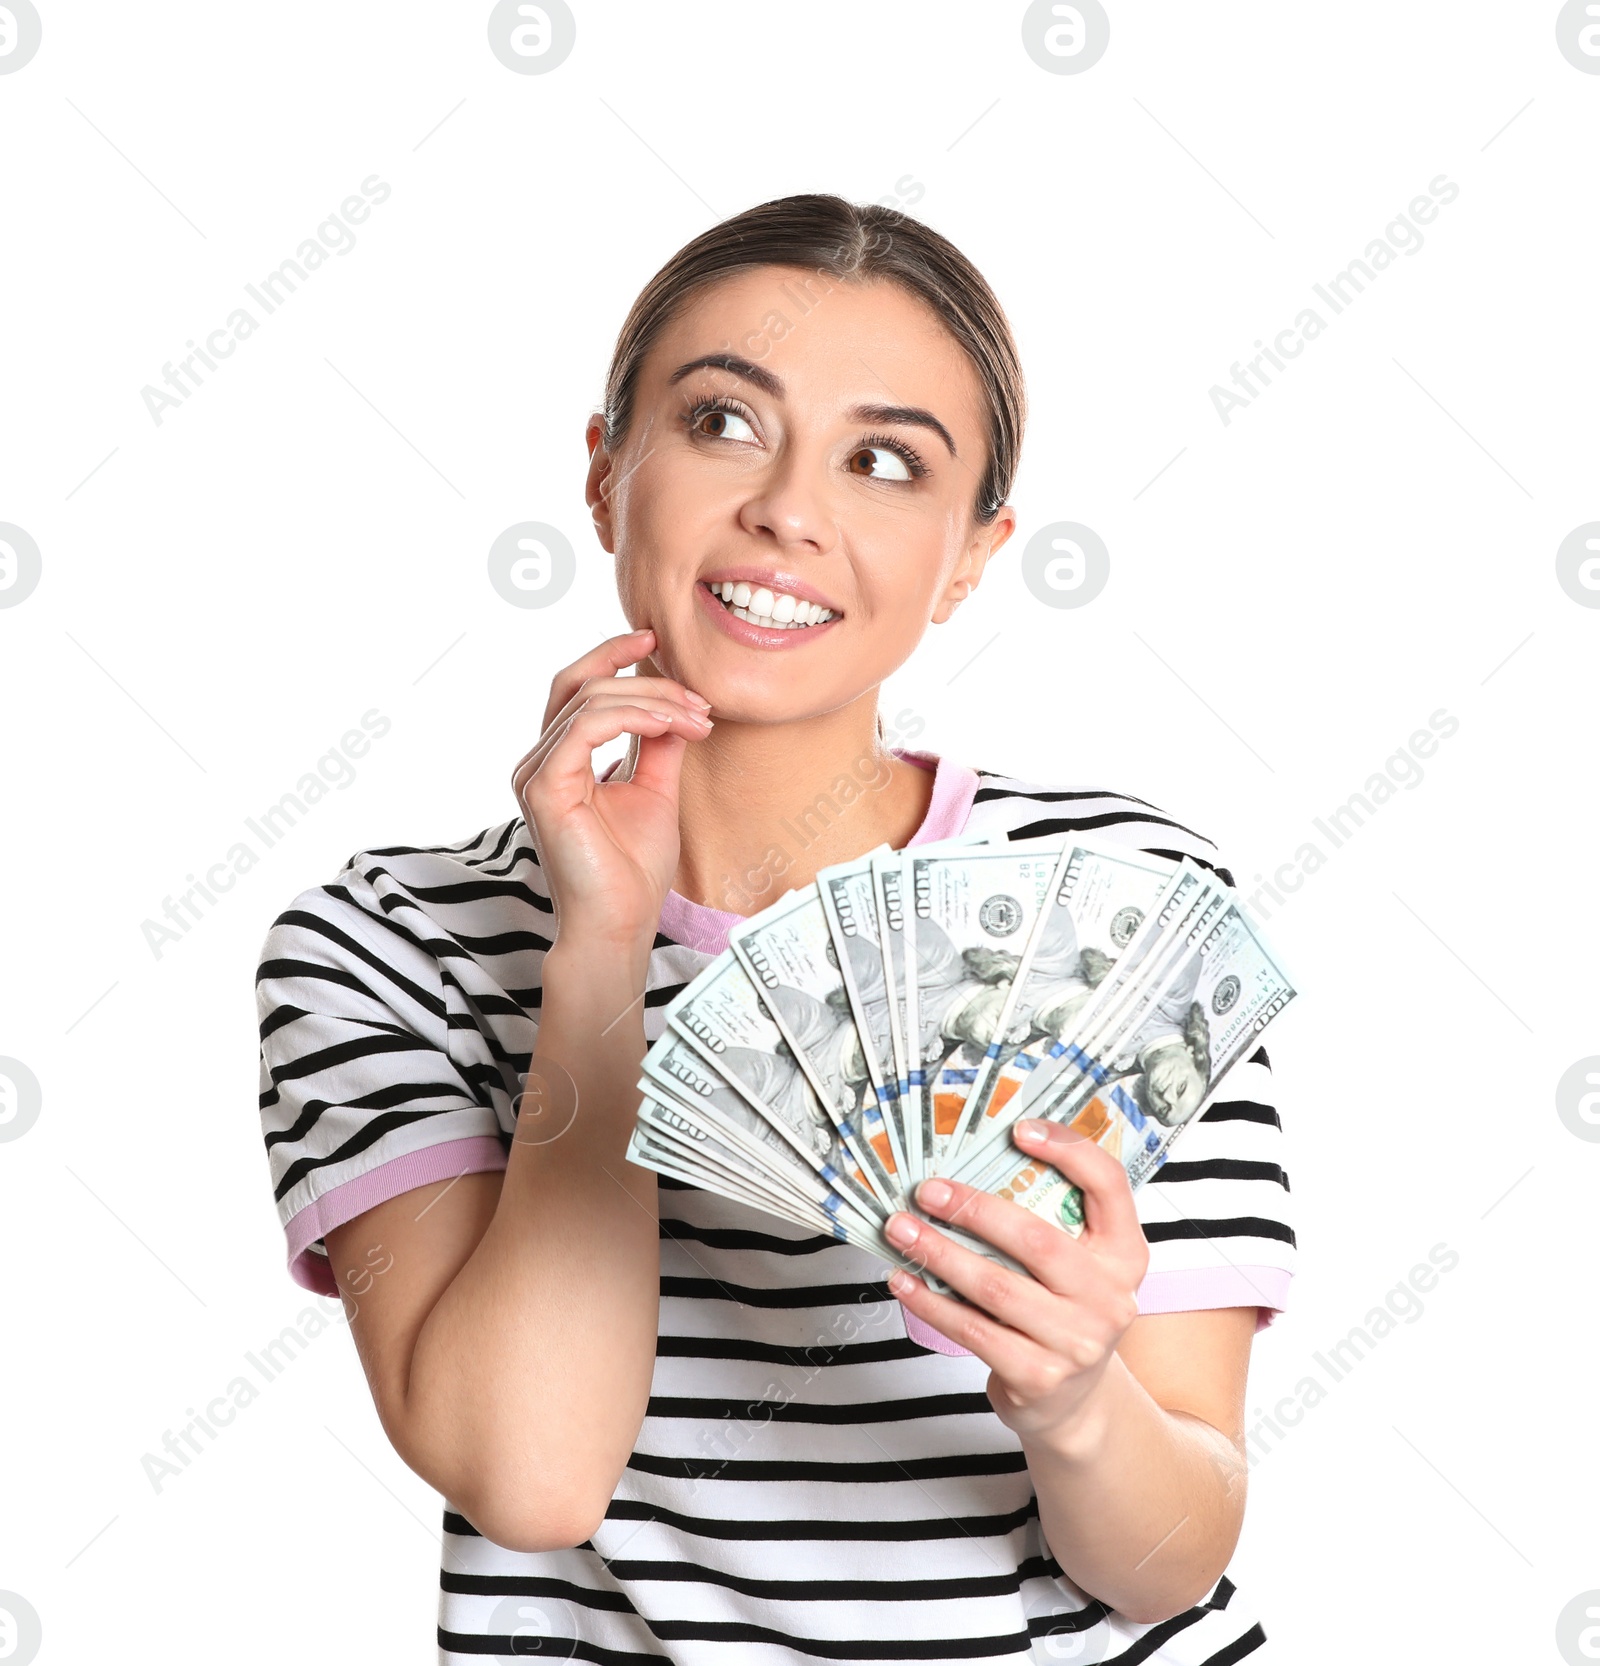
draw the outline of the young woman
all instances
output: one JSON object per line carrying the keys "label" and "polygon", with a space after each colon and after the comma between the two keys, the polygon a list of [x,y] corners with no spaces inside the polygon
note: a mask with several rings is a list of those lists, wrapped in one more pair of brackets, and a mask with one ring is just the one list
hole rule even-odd
{"label": "young woman", "polygon": [[[1251,1337],[1284,1303],[1294,1253],[1267,1056],[1258,1050],[1137,1194],[1109,1153],[1053,1128],[1031,1146],[1084,1190],[1088,1228],[1076,1241],[994,1197],[924,1185],[918,1202],[1009,1252],[1034,1276],[1005,1273],[922,1222],[911,1250],[969,1302],[938,1295],[868,1253],[628,1163],[639,1063],[669,999],[726,945],[729,926],[838,860],[972,831],[1084,831],[1226,871],[1212,843],[1138,798],[1031,784],[892,743],[877,712],[878,687],[970,593],[1016,523],[1006,502],[1024,425],[1022,375],[1004,314],[977,270],[944,238],[904,215],[812,194],[770,202],[709,229],[649,281],[620,332],[601,411],[589,420],[588,502],[630,626],[555,675],[539,739],[514,771],[519,814],[454,846],[369,849],[290,905],[265,938],[259,977],[264,1132],[294,1279],[343,1297],[382,1425],[402,1459],[445,1496],[440,1659],[531,1653],[600,1662],[986,1661],[1231,1662],[1262,1654],[1265,1636],[1225,1575],[1245,1505],[1244,1400]],[[624,735],[627,757],[597,782],[591,753]]]}

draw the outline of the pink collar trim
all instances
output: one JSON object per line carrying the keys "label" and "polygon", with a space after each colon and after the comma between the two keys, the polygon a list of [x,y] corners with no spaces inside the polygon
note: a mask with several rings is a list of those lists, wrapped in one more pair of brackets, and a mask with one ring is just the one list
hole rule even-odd
{"label": "pink collar trim", "polygon": [[[967,766],[931,752],[891,746],[894,756],[934,773],[933,791],[924,819],[908,843],[918,845],[954,836],[964,830],[979,783],[977,773]],[[700,952],[715,954],[727,949],[729,930],[749,916],[713,909],[670,890],[664,900],[658,930],[672,941]],[[620,764],[620,758],[606,769],[600,779],[605,780]]]}

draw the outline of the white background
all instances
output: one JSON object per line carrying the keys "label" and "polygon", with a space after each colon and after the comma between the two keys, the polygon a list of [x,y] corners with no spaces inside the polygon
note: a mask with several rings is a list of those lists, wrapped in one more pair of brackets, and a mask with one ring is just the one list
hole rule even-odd
{"label": "white background", "polygon": [[[1600,619],[1556,584],[1557,544],[1600,512],[1595,294],[1600,83],[1557,52],[1554,4],[1113,5],[1110,50],[1084,74],[1049,75],[1022,50],[1019,4],[579,4],[577,49],[550,75],[514,75],[487,49],[487,5],[136,6],[45,1],[42,50],[0,85],[0,514],[41,546],[39,589],[1,617],[0,1046],[43,1084],[38,1124],[0,1148],[0,1250],[7,1273],[0,1579],[44,1616],[44,1659],[432,1660],[440,1501],[389,1449],[344,1325],[335,1323],[177,1477],[154,1489],[141,1463],[312,1301],[288,1279],[256,1112],[255,955],[273,915],[364,846],[456,841],[514,812],[508,774],[535,738],[552,670],[623,622],[583,500],[584,428],[626,307],[661,262],[715,219],[795,190],[895,201],[953,239],[990,278],[1018,333],[1032,400],[1012,541],[975,595],[883,691],[927,722],[917,744],[1041,782],[1131,791],[1214,837],[1242,885],[1275,868],[1442,708],[1460,729],[1266,924],[1305,992],[1274,1042],[1301,1266],[1286,1312],[1254,1345],[1250,1405],[1267,1413],[1439,1243],[1460,1263],[1257,1463],[1233,1577],[1285,1664],[1454,1657],[1554,1662],[1557,1612],[1600,1580],[1592,1504],[1600,1473],[1583,1408],[1596,1371],[1594,1218],[1600,1151],[1556,1116],[1557,1079],[1600,1046],[1595,967],[1593,677]],[[158,426],[140,394],[375,172],[393,189],[358,235]],[[155,956],[140,929],[374,707],[393,729],[182,941]],[[1460,194],[1254,403],[1223,424],[1209,395],[1444,173]],[[486,582],[488,544],[523,519],[556,523],[579,551],[576,585],[550,610],[513,609]],[[1112,556],[1105,592],[1081,610],[1042,607],[1018,575],[1029,532],[1064,518],[1093,526]]]}

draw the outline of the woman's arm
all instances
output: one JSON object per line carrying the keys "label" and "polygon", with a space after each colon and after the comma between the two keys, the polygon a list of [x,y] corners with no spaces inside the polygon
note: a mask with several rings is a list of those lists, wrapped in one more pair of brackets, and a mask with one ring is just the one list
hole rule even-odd
{"label": "woman's arm", "polygon": [[1007,1201],[953,1181],[924,1181],[915,1201],[928,1212],[994,1244],[1034,1275],[1022,1276],[962,1247],[907,1213],[890,1217],[888,1235],[968,1301],[939,1296],[905,1273],[891,1277],[890,1288],[912,1312],[992,1366],[987,1391],[997,1414],[1021,1439],[1039,1503],[1041,1527],[1052,1554],[1075,1583],[1133,1621],[1151,1623],[1171,1617],[1202,1599],[1226,1568],[1242,1526],[1246,1470],[1242,1439],[1243,1402],[1255,1309],[1138,1317],[1136,1293],[1150,1256],[1125,1170],[1115,1156],[1066,1128],[1044,1123],[1042,1142],[1032,1142],[1026,1119],[1013,1130],[1020,1146],[1073,1181],[1084,1193],[1086,1227],[1077,1239]]}
{"label": "woman's arm", "polygon": [[1042,1531],[1053,1555],[1075,1582],[1135,1622],[1163,1621],[1202,1600],[1225,1570],[1238,1541],[1245,1509],[1247,1472],[1243,1443],[1243,1402],[1256,1307],[1142,1316],[1126,1332],[1077,1422],[1022,1439],[1039,1504]]}
{"label": "woman's arm", "polygon": [[[348,1281],[359,1303],[351,1322],[385,1428],[402,1457],[497,1543],[525,1552],[580,1544],[601,1522],[645,1416],[660,1312],[656,1176],[624,1159],[638,1104],[637,1077],[645,1046],[642,1012],[651,947],[679,854],[678,783],[684,745],[712,728],[695,696],[668,679],[615,675],[650,651],[653,636],[637,632],[603,643],[554,678],[543,733],[512,777],[554,913],[552,944],[543,958],[538,1029],[506,1169],[499,1180],[464,1176],[429,1198],[423,1189],[395,1198],[325,1236],[337,1279],[340,1267],[387,1270]],[[631,736],[630,771],[603,786],[593,778],[593,750],[624,734]]]}
{"label": "woman's arm", "polygon": [[528,1084],[544,1078],[554,1091],[526,1101],[518,1133],[503,1176],[479,1175],[401,1195],[326,1235],[334,1275],[358,1309],[350,1322],[386,1432],[408,1465],[460,1508],[485,1536],[511,1549],[531,1551],[579,1544],[595,1531],[620,1478],[644,1415],[653,1364],[660,1292],[655,1175],[623,1159],[638,1100],[635,1083],[645,1044],[639,1015],[642,980],[597,954],[586,967],[568,965],[558,944],[546,957],[544,1006]]}

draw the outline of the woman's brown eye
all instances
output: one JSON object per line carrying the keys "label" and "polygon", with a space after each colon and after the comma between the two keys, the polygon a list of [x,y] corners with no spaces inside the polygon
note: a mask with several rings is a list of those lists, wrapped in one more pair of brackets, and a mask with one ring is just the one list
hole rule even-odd
{"label": "woman's brown eye", "polygon": [[755,435],[746,420],[737,413],[713,407],[702,411],[695,419],[693,425],[695,431],[705,437],[734,439],[739,440],[754,439]]}
{"label": "woman's brown eye", "polygon": [[[889,447],[866,447],[855,453],[851,460],[853,471],[872,478],[909,480],[913,477],[903,458]],[[887,470],[875,470],[869,464],[863,468],[857,466],[863,458],[868,459],[876,458],[886,459],[889,466]]]}

